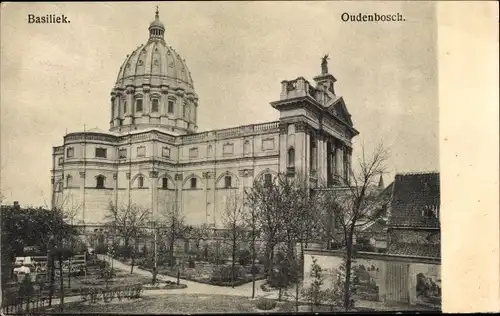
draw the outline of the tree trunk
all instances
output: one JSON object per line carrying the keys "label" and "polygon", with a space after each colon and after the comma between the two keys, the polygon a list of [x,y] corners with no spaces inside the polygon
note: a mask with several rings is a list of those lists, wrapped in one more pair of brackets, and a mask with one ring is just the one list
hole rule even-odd
{"label": "tree trunk", "polygon": [[60,285],[60,310],[62,313],[64,306],[64,287],[63,268],[63,262],[61,254],[59,255],[59,259]]}
{"label": "tree trunk", "polygon": [[71,256],[69,259],[69,266],[68,281],[68,288],[71,288],[71,267],[72,269],[71,260]]}
{"label": "tree trunk", "polygon": [[232,263],[231,280],[232,288],[234,288],[235,274],[235,269],[236,251],[236,233],[237,232],[233,231],[233,235],[232,252]]}
{"label": "tree trunk", "polygon": [[131,256],[131,267],[130,274],[133,274],[133,270],[135,262],[135,255],[132,251]]}
{"label": "tree trunk", "polygon": [[351,279],[352,254],[352,252],[353,230],[354,229],[351,229],[348,236],[347,240],[346,259],[346,272],[344,288],[344,307],[346,311],[349,311],[350,307],[350,303],[351,295],[350,291]]}
{"label": "tree trunk", "polygon": [[299,312],[299,281],[301,280],[297,279],[296,282],[295,304],[295,308],[297,313]]}
{"label": "tree trunk", "polygon": [[53,306],[52,305],[52,300],[54,292],[55,273],[55,259],[53,255],[49,255],[50,257],[50,261],[49,265],[50,271],[50,277],[49,296],[49,307]]}
{"label": "tree trunk", "polygon": [[252,275],[252,298],[255,298],[255,258],[256,253],[255,244],[255,233],[256,232],[252,231],[252,271],[251,269]]}

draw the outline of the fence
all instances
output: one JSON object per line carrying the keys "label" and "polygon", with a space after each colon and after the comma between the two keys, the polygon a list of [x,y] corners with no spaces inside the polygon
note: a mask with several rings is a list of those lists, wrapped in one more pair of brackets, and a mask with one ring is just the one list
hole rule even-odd
{"label": "fence", "polygon": [[37,296],[24,298],[15,296],[10,298],[7,302],[2,302],[2,313],[7,315],[12,314],[18,314],[23,313],[21,314],[32,313],[37,314],[49,305],[49,298],[46,296]]}

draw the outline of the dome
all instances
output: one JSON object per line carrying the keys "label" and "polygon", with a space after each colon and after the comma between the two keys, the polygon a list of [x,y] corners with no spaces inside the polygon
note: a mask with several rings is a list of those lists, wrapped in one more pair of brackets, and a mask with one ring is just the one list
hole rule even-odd
{"label": "dome", "polygon": [[178,133],[194,133],[197,127],[196,122],[197,102],[198,98],[195,92],[192,78],[185,61],[172,47],[168,46],[164,38],[165,27],[159,19],[159,13],[157,9],[154,21],[149,26],[149,38],[147,42],[139,46],[127,56],[121,66],[113,89],[111,93],[112,99],[111,131],[127,131],[148,128],[165,128],[169,131],[174,131]]}
{"label": "dome", "polygon": [[185,62],[177,52],[171,47],[167,46],[166,41],[156,40],[150,40],[145,44],[140,46],[128,55],[120,68],[115,87],[123,87],[129,84],[139,85],[145,82],[148,83],[155,81],[163,85],[174,86],[185,86],[186,89],[194,89],[193,82],[188,68]]}

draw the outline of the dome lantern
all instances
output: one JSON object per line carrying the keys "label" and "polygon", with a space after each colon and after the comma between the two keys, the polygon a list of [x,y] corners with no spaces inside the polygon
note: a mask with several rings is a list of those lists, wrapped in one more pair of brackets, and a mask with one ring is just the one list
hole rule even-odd
{"label": "dome lantern", "polygon": [[153,39],[164,39],[164,35],[165,29],[163,23],[160,22],[159,18],[159,14],[158,5],[156,8],[155,16],[155,20],[150,24],[149,29],[149,35],[150,40]]}

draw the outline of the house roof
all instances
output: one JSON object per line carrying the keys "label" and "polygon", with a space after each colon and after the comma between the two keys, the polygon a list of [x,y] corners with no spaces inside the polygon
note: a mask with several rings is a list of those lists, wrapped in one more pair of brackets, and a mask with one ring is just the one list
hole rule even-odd
{"label": "house roof", "polygon": [[421,244],[399,243],[389,245],[386,251],[387,254],[398,255],[412,256],[419,257],[426,257],[435,258],[439,259],[441,257],[440,244]]}
{"label": "house roof", "polygon": [[[428,228],[440,228],[439,214],[440,202],[440,177],[438,172],[431,172],[429,173],[419,173],[397,174],[393,183],[392,198],[390,205],[390,213],[388,222],[388,226]],[[429,211],[436,213],[437,217],[429,217],[423,213]]]}

